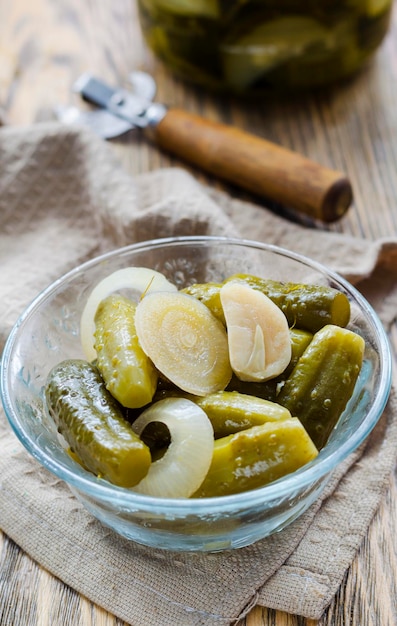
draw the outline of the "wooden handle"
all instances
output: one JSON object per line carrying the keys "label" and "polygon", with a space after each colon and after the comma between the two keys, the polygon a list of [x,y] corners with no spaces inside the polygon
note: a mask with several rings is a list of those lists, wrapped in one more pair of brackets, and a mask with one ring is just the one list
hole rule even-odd
{"label": "wooden handle", "polygon": [[152,131],[153,138],[161,148],[179,157],[220,178],[275,201],[287,207],[293,208],[313,218],[326,222],[332,222],[342,217],[352,202],[352,188],[347,178],[339,172],[328,169],[298,154],[236,128],[207,120],[179,109],[169,109],[164,117]]}

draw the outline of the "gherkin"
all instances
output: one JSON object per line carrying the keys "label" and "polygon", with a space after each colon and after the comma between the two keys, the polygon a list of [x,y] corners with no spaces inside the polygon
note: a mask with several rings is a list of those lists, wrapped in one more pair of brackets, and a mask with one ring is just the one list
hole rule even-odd
{"label": "gherkin", "polygon": [[101,302],[97,310],[95,318],[95,347],[97,354],[97,366],[105,381],[107,388],[118,401],[124,406],[131,409],[143,407],[151,401],[157,386],[158,375],[155,368],[140,346],[135,327],[135,316],[136,304],[130,300],[118,294],[113,294]]}
{"label": "gherkin", "polygon": [[359,335],[349,330],[332,325],[327,325],[316,333],[289,376],[286,380],[277,397],[277,402],[290,410],[291,414],[299,418],[319,450],[325,445],[333,429],[351,397],[362,366],[365,344],[364,339]]}
{"label": "gherkin", "polygon": [[61,362],[50,371],[46,384],[45,393],[48,410],[60,432],[84,467],[98,476],[122,487],[131,487],[138,483],[147,473],[151,460],[150,450],[135,433],[126,419],[121,406],[108,391],[96,367],[88,362],[80,359],[69,359]]}

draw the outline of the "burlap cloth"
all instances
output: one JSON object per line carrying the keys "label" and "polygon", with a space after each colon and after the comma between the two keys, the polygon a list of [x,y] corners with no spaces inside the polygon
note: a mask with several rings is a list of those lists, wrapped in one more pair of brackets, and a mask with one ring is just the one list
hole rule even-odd
{"label": "burlap cloth", "polygon": [[[0,420],[1,447],[0,470],[0,527],[35,560],[74,589],[134,626],[202,625],[227,624],[238,621],[255,603],[312,618],[319,618],[332,599],[367,530],[387,486],[397,455],[397,404],[394,390],[380,423],[363,447],[334,475],[323,498],[289,528],[250,547],[219,554],[173,553],[144,547],[120,538],[92,518],[71,495],[67,486],[39,466],[20,445],[2,414]],[[374,305],[386,327],[397,314],[397,240],[384,240],[373,243],[296,225],[259,208],[201,186],[181,168],[156,171],[131,179],[116,161],[112,148],[89,134],[54,124],[44,124],[26,128],[0,130],[0,349],[23,307],[44,287],[61,274],[94,255],[135,241],[172,235],[213,234],[240,236],[270,242],[306,253],[327,264],[354,282]]]}

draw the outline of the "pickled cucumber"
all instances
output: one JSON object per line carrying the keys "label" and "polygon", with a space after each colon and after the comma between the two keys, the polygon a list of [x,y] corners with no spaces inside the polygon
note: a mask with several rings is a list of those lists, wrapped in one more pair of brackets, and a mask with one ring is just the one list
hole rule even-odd
{"label": "pickled cucumber", "polygon": [[122,405],[128,408],[139,408],[149,403],[152,399],[157,386],[158,375],[154,366],[142,349],[139,343],[135,327],[135,318],[136,304],[130,300],[118,294],[114,294],[104,299],[99,305],[95,317],[96,330],[94,334],[95,340],[94,346],[97,354],[97,366],[106,384],[107,388]]}
{"label": "pickled cucumber", "polygon": [[[177,398],[183,397],[193,402],[203,410],[211,422],[214,433],[214,438],[217,439],[266,422],[278,421],[291,418],[289,410],[275,402],[235,391],[223,391],[209,394],[202,397],[185,394],[175,388],[174,390],[164,390],[156,394],[155,402],[166,398]],[[152,449],[157,449],[165,445],[165,434],[160,430],[150,432],[150,439],[145,435],[145,440]]]}
{"label": "pickled cucumber", "polygon": [[209,497],[229,495],[261,487],[298,469],[317,457],[318,451],[300,422],[296,417],[275,422],[268,422],[219,439],[215,441],[212,462],[206,477],[193,497]]}
{"label": "pickled cucumber", "polygon": [[149,449],[133,431],[130,424],[124,419],[122,408],[106,388],[97,368],[84,360],[76,359],[63,361],[52,369],[48,377],[45,388],[45,394],[48,410],[58,429],[69,445],[72,451],[80,460],[86,469],[116,485],[124,487],[134,487],[147,473],[152,460]]}
{"label": "pickled cucumber", "polygon": [[198,406],[204,410],[211,422],[214,430],[214,435],[215,439],[221,438],[248,428],[268,422],[276,422],[291,418],[289,410],[274,402],[268,401],[257,397],[239,393],[235,391],[230,392],[224,391],[205,396],[201,398],[195,398],[194,400]]}
{"label": "pickled cucumber", "polygon": [[290,375],[286,380],[277,397],[277,402],[289,409],[292,415],[298,417],[306,429],[318,449],[322,448],[326,443],[332,430],[336,424],[352,394],[362,366],[365,343],[363,338],[350,330],[331,325],[327,325],[316,333],[311,342],[298,361]]}

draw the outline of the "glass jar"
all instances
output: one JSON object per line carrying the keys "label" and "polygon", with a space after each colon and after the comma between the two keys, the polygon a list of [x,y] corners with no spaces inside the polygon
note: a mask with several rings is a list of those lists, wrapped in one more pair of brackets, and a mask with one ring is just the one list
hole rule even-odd
{"label": "glass jar", "polygon": [[210,88],[242,94],[250,92],[254,93],[270,89],[294,90],[326,85],[349,76],[358,70],[380,44],[388,30],[393,0],[138,0],[140,20],[144,36],[150,48],[172,70],[181,77]]}

